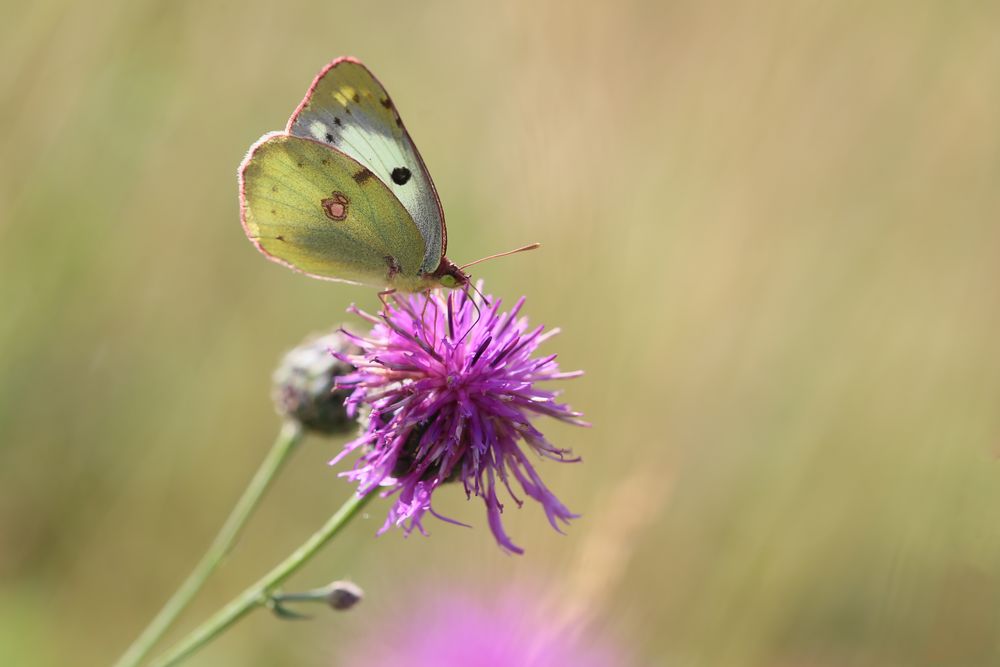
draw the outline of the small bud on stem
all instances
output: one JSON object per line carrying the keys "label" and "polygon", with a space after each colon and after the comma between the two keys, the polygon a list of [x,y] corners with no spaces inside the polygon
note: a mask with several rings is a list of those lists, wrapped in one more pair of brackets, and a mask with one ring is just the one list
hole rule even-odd
{"label": "small bud on stem", "polygon": [[286,353],[274,374],[272,395],[278,414],[298,422],[309,431],[329,435],[347,432],[356,422],[348,416],[343,401],[351,392],[347,390],[334,388],[337,377],[353,372],[353,366],[336,358],[333,353],[354,354],[360,350],[342,332],[335,331],[324,335],[313,337]]}
{"label": "small bud on stem", "polygon": [[324,587],[298,593],[275,593],[270,596],[267,606],[279,617],[285,619],[307,619],[312,617],[290,610],[284,605],[288,602],[317,602],[324,603],[336,611],[345,611],[355,606],[363,597],[363,591],[357,584],[344,580],[338,580]]}

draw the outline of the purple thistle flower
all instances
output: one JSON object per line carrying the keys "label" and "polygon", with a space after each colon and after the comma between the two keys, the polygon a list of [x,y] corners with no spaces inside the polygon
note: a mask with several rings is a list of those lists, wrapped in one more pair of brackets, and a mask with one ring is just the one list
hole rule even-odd
{"label": "purple thistle flower", "polygon": [[367,338],[347,333],[362,350],[359,355],[336,354],[357,370],[338,379],[337,386],[353,390],[346,403],[350,415],[367,405],[371,412],[362,436],[347,444],[331,465],[359,448],[363,453],[353,469],[342,474],[358,482],[361,495],[381,486],[389,487],[384,495],[398,494],[380,534],[393,525],[402,526],[407,535],[415,528],[426,535],[422,522],[425,512],[455,524],[431,508],[433,491],[446,482],[461,480],[468,497],[475,495],[483,499],[491,529],[503,550],[522,553],[503,530],[498,489],[503,485],[519,507],[522,503],[511,484],[513,479],[526,495],[540,503],[554,529],[576,517],[545,486],[524,450],[528,449],[545,458],[564,462],[577,461],[568,450],[554,447],[530,421],[539,414],[586,427],[579,414],[555,400],[558,393],[537,388],[538,382],[576,377],[583,372],[560,373],[554,356],[533,357],[536,348],[559,330],[528,329],[526,319],[518,316],[525,300],[521,297],[510,312],[500,312],[500,300],[477,298],[466,292],[391,295],[378,318],[353,307],[349,310],[374,324]]}

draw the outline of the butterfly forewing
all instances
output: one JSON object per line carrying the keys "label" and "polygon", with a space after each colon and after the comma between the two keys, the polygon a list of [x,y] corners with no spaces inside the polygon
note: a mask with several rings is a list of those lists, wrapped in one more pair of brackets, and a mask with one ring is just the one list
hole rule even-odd
{"label": "butterfly forewing", "polygon": [[241,202],[243,223],[249,238],[269,257],[313,276],[382,287],[396,285],[412,289],[420,280],[419,270],[424,257],[424,241],[409,214],[381,181],[373,177],[367,167],[323,143],[282,133],[264,136],[250,151],[241,169]]}
{"label": "butterfly forewing", "polygon": [[443,216],[434,186],[419,154],[403,125],[394,105],[383,87],[363,65],[350,59],[341,59],[333,63],[319,75],[299,108],[289,121],[288,132],[293,135],[313,139],[335,147],[369,169],[396,197],[412,218],[424,240],[424,253],[420,267],[421,272],[430,274],[436,270],[445,250],[446,240]]}

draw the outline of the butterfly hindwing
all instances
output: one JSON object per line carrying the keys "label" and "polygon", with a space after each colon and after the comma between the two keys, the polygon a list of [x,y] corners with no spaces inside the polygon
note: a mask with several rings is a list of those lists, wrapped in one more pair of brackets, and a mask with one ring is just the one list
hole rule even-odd
{"label": "butterfly hindwing", "polygon": [[306,97],[288,123],[288,133],[328,144],[369,169],[399,201],[410,215],[424,242],[424,252],[420,265],[421,272],[428,274],[436,270],[446,248],[446,233],[441,209],[436,191],[420,155],[409,136],[391,99],[384,88],[362,64],[352,59],[342,58],[334,62],[318,75]]}
{"label": "butterfly hindwing", "polygon": [[274,133],[264,137],[252,147],[241,168],[241,203],[243,223],[249,238],[269,257],[313,276],[376,286],[417,284],[425,252],[424,242],[419,230],[402,204],[366,166],[324,143],[282,133]]}

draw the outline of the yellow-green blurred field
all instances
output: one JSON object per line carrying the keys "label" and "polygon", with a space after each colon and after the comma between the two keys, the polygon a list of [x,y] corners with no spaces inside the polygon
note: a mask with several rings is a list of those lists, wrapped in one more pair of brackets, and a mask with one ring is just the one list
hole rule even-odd
{"label": "yellow-green blurred field", "polygon": [[[389,88],[436,181],[449,219],[449,256],[459,263],[535,240],[544,249],[476,267],[492,292],[511,300],[525,293],[531,320],[565,330],[547,349],[587,376],[564,384],[565,397],[595,424],[591,430],[546,424],[550,439],[583,455],[583,464],[540,466],[552,489],[584,517],[560,537],[533,505],[507,515],[512,536],[528,553],[506,558],[493,542],[479,501],[467,503],[458,488],[443,492],[442,511],[475,524],[471,531],[430,520],[431,537],[373,536],[388,505],[381,501],[292,582],[300,590],[348,575],[367,589],[367,602],[349,614],[287,624],[259,611],[190,661],[190,665],[337,665],[337,652],[416,589],[450,582],[487,591],[506,582],[541,582],[546,594],[590,609],[600,627],[645,665],[814,667],[853,666],[983,666],[1000,664],[1000,170],[1000,12],[995,4],[967,2],[392,3],[127,1],[4,3],[0,24],[0,665],[109,665],[197,561],[279,428],[269,400],[269,375],[282,352],[307,334],[340,322],[349,303],[376,308],[374,290],[313,281],[264,260],[244,238],[237,216],[236,166],[257,136],[282,127],[319,68],[338,54],[360,56]],[[341,441],[313,439],[295,456],[236,551],[171,637],[175,639],[306,538],[350,492],[326,465]]]}

